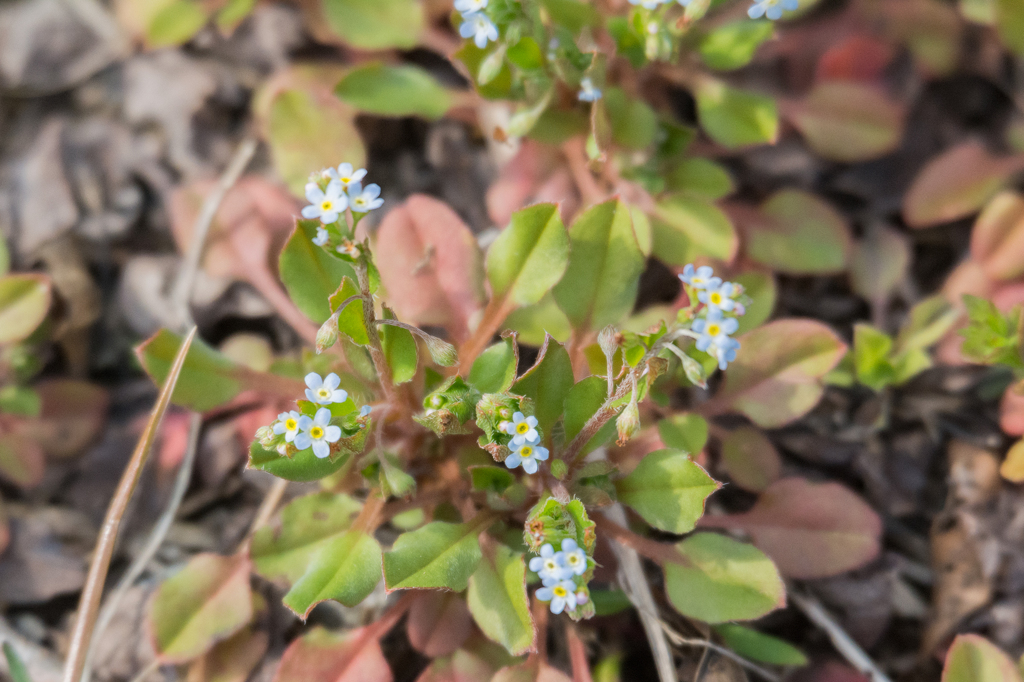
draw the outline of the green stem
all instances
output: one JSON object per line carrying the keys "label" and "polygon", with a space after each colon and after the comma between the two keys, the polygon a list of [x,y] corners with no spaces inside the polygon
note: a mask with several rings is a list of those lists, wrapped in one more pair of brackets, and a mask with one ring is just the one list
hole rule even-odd
{"label": "green stem", "polygon": [[368,337],[370,354],[386,401],[390,403],[394,402],[394,390],[391,371],[387,363],[377,328],[374,307],[369,288],[369,280],[367,268],[364,263],[358,263],[355,268],[361,293],[364,322]]}

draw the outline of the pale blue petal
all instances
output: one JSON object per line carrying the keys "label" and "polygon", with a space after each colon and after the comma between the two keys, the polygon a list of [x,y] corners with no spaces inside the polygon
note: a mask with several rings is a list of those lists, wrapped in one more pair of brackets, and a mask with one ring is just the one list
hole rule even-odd
{"label": "pale blue petal", "polygon": [[290,443],[294,441],[297,436],[298,432],[296,431],[288,431],[285,436],[285,441]]}
{"label": "pale blue petal", "polygon": [[307,433],[299,433],[294,440],[294,444],[297,449],[301,451],[306,449],[310,447],[312,443],[312,439],[310,437]]}
{"label": "pale blue petal", "polygon": [[313,424],[313,420],[309,416],[303,415],[298,421],[298,426],[300,430],[305,431],[309,430]]}
{"label": "pale blue petal", "polygon": [[330,443],[337,442],[341,437],[342,432],[339,426],[334,425],[326,426],[324,440]]}
{"label": "pale blue petal", "polygon": [[777,6],[774,6],[767,8],[766,13],[767,18],[774,21],[779,19],[782,17],[783,11],[781,7]]}
{"label": "pale blue petal", "polygon": [[303,218],[311,220],[317,218],[321,215],[321,211],[319,205],[311,205],[305,207],[301,210],[301,214]]}
{"label": "pale blue petal", "polygon": [[578,549],[578,545],[576,541],[570,538],[565,538],[561,544],[561,548],[563,552],[572,552]]}
{"label": "pale blue petal", "polygon": [[332,372],[325,379],[323,383],[332,391],[337,389],[340,384],[340,378],[337,374]]}
{"label": "pale blue petal", "polygon": [[553,590],[549,587],[545,586],[537,590],[535,594],[538,600],[543,601],[550,601],[553,597]]}
{"label": "pale blue petal", "polygon": [[329,424],[332,415],[330,409],[326,408],[320,408],[316,413],[312,423],[317,426],[324,427]]}
{"label": "pale blue petal", "polygon": [[525,458],[522,463],[522,467],[527,474],[535,474],[538,469],[538,465],[535,459],[531,458]]}
{"label": "pale blue petal", "polygon": [[324,200],[325,196],[324,192],[319,187],[316,183],[310,183],[306,185],[306,197],[308,201],[313,204],[319,204]]}
{"label": "pale blue petal", "polygon": [[278,423],[273,425],[273,432],[278,435],[285,433],[286,429],[285,425],[282,423]]}
{"label": "pale blue petal", "polygon": [[523,459],[519,454],[513,453],[507,457],[504,461],[507,468],[512,469],[516,468],[522,463]]}
{"label": "pale blue petal", "polygon": [[543,568],[544,564],[544,559],[540,557],[535,557],[530,560],[529,567],[531,571],[535,572],[539,572]]}
{"label": "pale blue petal", "polygon": [[330,453],[330,447],[328,443],[321,440],[312,443],[313,452],[316,457],[322,459],[328,457]]}
{"label": "pale blue petal", "polygon": [[542,546],[540,554],[542,558],[548,558],[554,555],[554,551],[553,547],[550,543],[546,543],[546,544]]}
{"label": "pale blue petal", "polygon": [[332,394],[331,398],[333,402],[337,403],[341,403],[346,401],[348,397],[347,391],[343,389],[336,389]]}
{"label": "pale blue petal", "polygon": [[304,380],[306,385],[311,389],[315,390],[321,387],[323,381],[320,375],[314,372],[311,372],[305,376]]}

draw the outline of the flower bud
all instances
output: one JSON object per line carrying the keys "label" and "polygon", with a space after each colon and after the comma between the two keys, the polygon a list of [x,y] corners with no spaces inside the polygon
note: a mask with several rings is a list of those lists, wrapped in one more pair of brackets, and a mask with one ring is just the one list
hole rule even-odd
{"label": "flower bud", "polygon": [[636,434],[640,428],[639,410],[634,390],[633,397],[626,407],[618,417],[616,421],[618,436],[617,445],[622,446]]}
{"label": "flower bud", "polygon": [[456,348],[451,344],[431,335],[424,335],[425,344],[432,359],[437,365],[448,367],[453,366],[458,363],[458,358]]}
{"label": "flower bud", "polygon": [[337,342],[339,333],[337,314],[330,317],[319,329],[316,336],[316,351],[318,354],[331,347]]}
{"label": "flower bud", "polygon": [[275,435],[271,426],[262,426],[256,431],[255,438],[264,448],[270,448]]}
{"label": "flower bud", "polygon": [[616,350],[619,344],[619,340],[616,333],[615,329],[612,325],[608,325],[598,334],[598,343],[602,351],[606,357],[613,357]]}

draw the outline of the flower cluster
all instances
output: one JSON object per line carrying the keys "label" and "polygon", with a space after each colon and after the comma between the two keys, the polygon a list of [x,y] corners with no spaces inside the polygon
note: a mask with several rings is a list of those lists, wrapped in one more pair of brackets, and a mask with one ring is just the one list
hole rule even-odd
{"label": "flower cluster", "polygon": [[[307,219],[320,219],[324,225],[336,223],[347,208],[356,213],[364,214],[383,205],[383,200],[379,198],[381,188],[376,184],[362,185],[362,180],[367,173],[366,169],[355,170],[351,163],[342,163],[336,168],[328,168],[320,173],[321,180],[326,180],[326,186],[322,187],[320,182],[312,181],[305,186],[306,197],[310,204],[302,209],[302,216]],[[317,238],[326,244],[328,232],[321,227]]]}
{"label": "flower cluster", "polygon": [[687,264],[679,278],[697,293],[697,300],[705,306],[701,309],[702,316],[694,320],[692,330],[698,334],[696,342],[697,349],[713,356],[718,360],[719,368],[725,370],[730,362],[734,361],[740,343],[731,337],[738,329],[738,320],[734,317],[726,317],[726,312],[741,317],[745,312],[745,306],[737,298],[743,294],[743,286],[730,282],[723,282],[721,278],[714,276],[713,269],[709,266],[702,266],[695,269],[692,264]]}
{"label": "flower cluster", "polygon": [[533,416],[526,417],[522,412],[517,411],[513,415],[511,422],[505,421],[498,427],[505,433],[512,436],[509,447],[513,452],[504,461],[506,466],[511,469],[521,466],[527,474],[535,474],[538,470],[538,461],[548,460],[549,450],[540,445],[540,436],[537,430],[538,420]]}
{"label": "flower cluster", "polygon": [[289,456],[311,449],[315,457],[322,459],[329,457],[333,446],[346,436],[350,436],[364,428],[371,409],[369,405],[363,406],[355,418],[350,413],[352,406],[346,412],[344,404],[348,401],[348,393],[340,387],[340,377],[332,372],[325,378],[312,371],[305,378],[306,389],[305,393],[306,401],[299,401],[299,409],[281,413],[271,427],[264,427],[257,436],[265,447],[275,447],[282,455]]}
{"label": "flower cluster", "polygon": [[602,97],[603,95],[602,91],[594,85],[590,77],[584,77],[579,84],[581,88],[577,98],[581,101],[590,102],[594,102]]}
{"label": "flower cluster", "polygon": [[484,12],[488,4],[488,0],[455,0],[454,7],[461,13],[463,21],[459,29],[460,35],[464,38],[473,38],[476,45],[479,49],[484,49],[489,41],[497,41],[499,35],[497,27],[493,22]]}
{"label": "flower cluster", "polygon": [[[755,0],[753,5],[748,10],[748,16],[754,20],[764,16],[771,20],[776,20],[782,17],[784,11],[795,11],[799,6],[799,0]],[[649,10],[654,10],[663,5],[669,5],[674,1],[684,7],[689,6],[692,0],[628,0],[631,4],[641,6]]]}
{"label": "flower cluster", "polygon": [[540,548],[540,556],[530,559],[529,568],[541,578],[543,586],[536,591],[536,597],[541,601],[550,603],[550,611],[557,615],[567,608],[572,611],[589,600],[587,589],[577,585],[576,580],[587,572],[589,565],[588,557],[573,538],[565,538],[561,544],[561,551],[555,552],[550,542]]}

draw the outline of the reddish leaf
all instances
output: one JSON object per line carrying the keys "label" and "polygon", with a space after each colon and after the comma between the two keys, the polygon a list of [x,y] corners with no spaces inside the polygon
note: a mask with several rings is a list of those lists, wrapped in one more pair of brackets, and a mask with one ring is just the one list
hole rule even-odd
{"label": "reddish leaf", "polygon": [[204,656],[189,665],[186,682],[245,682],[262,659],[268,647],[269,639],[267,633],[246,628],[231,638],[220,643]]}
{"label": "reddish leaf", "polygon": [[905,276],[911,260],[911,246],[908,239],[901,233],[883,225],[877,225],[869,228],[863,238],[855,243],[850,263],[850,279],[853,290],[873,304],[884,304],[888,298]]}
{"label": "reddish leaf", "polygon": [[0,479],[4,479],[22,487],[28,488],[38,484],[42,479],[45,468],[45,458],[41,447],[33,439],[18,433],[7,433],[0,436]]}
{"label": "reddish leaf", "polygon": [[497,666],[464,649],[460,649],[451,657],[436,658],[426,670],[418,677],[416,682],[478,682],[491,680]]}
{"label": "reddish leaf", "polygon": [[828,661],[817,664],[811,668],[806,668],[795,673],[792,678],[792,682],[872,682],[869,678],[846,665],[833,661]]}
{"label": "reddish leaf", "polygon": [[818,62],[816,76],[817,80],[845,80],[875,82],[896,54],[892,46],[868,34],[857,34],[848,37],[834,45],[826,51]]}
{"label": "reddish leaf", "polygon": [[1005,433],[1012,436],[1024,436],[1024,382],[1018,382],[1008,387],[1004,393],[1000,405],[1000,426]]}
{"label": "reddish leaf", "polygon": [[412,646],[430,659],[450,655],[460,647],[469,635],[472,628],[471,616],[464,600],[457,593],[437,591],[424,591],[413,604],[408,615],[407,624],[407,633]]}
{"label": "reddish leaf", "polygon": [[736,359],[728,368],[722,388],[708,408],[713,411],[739,410],[763,428],[780,426],[804,415],[816,405],[824,390],[820,379],[835,367],[846,352],[847,346],[825,325],[814,320],[789,319],[774,321],[740,337],[741,346]]}
{"label": "reddish leaf", "polygon": [[331,632],[321,627],[317,627],[290,645],[284,653],[273,682],[392,682],[393,676],[381,649],[378,639],[369,632],[369,628],[362,628],[342,633]]}
{"label": "reddish leaf", "polygon": [[903,216],[908,225],[915,227],[924,227],[960,219],[977,211],[1005,185],[1010,176],[1024,168],[1024,155],[994,158],[979,142],[964,142],[933,159],[923,168],[905,195],[903,205]]}
{"label": "reddish leaf", "polygon": [[497,672],[490,682],[572,682],[570,678],[560,671],[546,663],[542,663],[539,659],[530,659],[526,662],[518,665],[503,668]]}
{"label": "reddish leaf", "polygon": [[942,676],[942,682],[1020,682],[1021,674],[1007,654],[979,635],[967,634],[957,636],[948,652]]}
{"label": "reddish leaf", "polygon": [[776,482],[765,491],[752,509],[746,513],[702,518],[700,525],[742,530],[748,533],[756,545],[771,557],[782,573],[790,577],[805,579],[832,576],[861,566],[874,558],[880,550],[881,522],[878,516],[860,497],[837,483],[816,484],[801,478],[787,478]]}
{"label": "reddish leaf", "polygon": [[722,442],[722,462],[734,483],[743,489],[758,492],[763,491],[779,478],[782,465],[780,457],[774,446],[764,433],[754,427],[743,426],[728,434]]}
{"label": "reddish leaf", "polygon": [[90,383],[68,379],[42,380],[34,387],[41,397],[41,414],[31,423],[32,436],[49,456],[61,458],[76,455],[92,442],[105,424],[109,398],[106,390]]}
{"label": "reddish leaf", "polygon": [[388,297],[399,317],[413,323],[446,326],[457,340],[468,336],[468,320],[482,305],[484,299],[482,258],[473,234],[453,210],[438,200],[422,195],[413,195],[403,204],[393,209],[385,216],[377,235],[376,252],[382,255],[377,262]]}
{"label": "reddish leaf", "polygon": [[6,549],[10,541],[10,531],[5,510],[2,499],[0,499],[0,555],[2,555]]}
{"label": "reddish leaf", "polygon": [[1014,192],[1007,191],[996,195],[987,205],[976,221],[971,236],[971,257],[981,263],[986,275],[997,280],[1007,280],[1016,278],[1024,274],[1024,196]]}
{"label": "reddish leaf", "polygon": [[778,271],[795,274],[810,274],[839,272],[845,269],[849,254],[851,242],[847,222],[843,216],[827,202],[813,194],[796,189],[785,189],[777,192],[761,205],[758,211],[733,210],[734,217],[745,227],[747,234],[746,252],[749,257]]}

